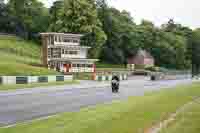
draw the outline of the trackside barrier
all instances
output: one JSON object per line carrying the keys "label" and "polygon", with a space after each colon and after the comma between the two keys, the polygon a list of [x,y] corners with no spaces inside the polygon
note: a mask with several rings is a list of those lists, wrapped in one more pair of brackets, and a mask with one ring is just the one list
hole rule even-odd
{"label": "trackside barrier", "polygon": [[179,74],[165,73],[157,72],[152,73],[150,74],[151,80],[178,80],[187,79],[191,79],[191,75],[189,74],[181,74],[183,75]]}
{"label": "trackside barrier", "polygon": [[[112,75],[96,75],[95,80],[98,81],[111,81],[112,79]],[[127,80],[128,79],[128,75],[126,74],[122,74],[118,75],[121,81],[122,80]]]}
{"label": "trackside barrier", "polygon": [[2,77],[0,77],[0,84],[2,84],[3,80],[2,82]]}
{"label": "trackside barrier", "polygon": [[73,75],[57,75],[53,76],[0,76],[0,85],[3,84],[1,85],[12,84],[22,84],[37,83],[43,83],[52,82],[67,81],[72,81],[73,79]]}

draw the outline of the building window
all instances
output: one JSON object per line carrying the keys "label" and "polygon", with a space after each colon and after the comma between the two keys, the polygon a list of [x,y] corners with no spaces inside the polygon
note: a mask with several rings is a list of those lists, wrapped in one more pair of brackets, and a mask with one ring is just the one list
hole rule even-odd
{"label": "building window", "polygon": [[52,52],[51,50],[53,57],[54,58],[60,58],[61,56],[61,49],[59,48],[54,48],[53,50],[52,48]]}
{"label": "building window", "polygon": [[51,50],[52,49],[48,48],[48,58],[51,58]]}
{"label": "building window", "polygon": [[78,43],[78,40],[73,40],[73,43]]}
{"label": "building window", "polygon": [[80,64],[80,67],[84,67],[84,65],[82,64]]}
{"label": "building window", "polygon": [[73,55],[73,52],[75,51],[69,51],[69,54],[72,55]]}
{"label": "building window", "polygon": [[92,64],[88,64],[87,67],[92,68],[94,66]]}
{"label": "building window", "polygon": [[53,46],[54,43],[54,36],[50,36],[50,41]]}
{"label": "building window", "polygon": [[65,49],[64,54],[73,55],[77,55],[78,53],[78,51],[70,51],[66,50]]}
{"label": "building window", "polygon": [[65,54],[65,50],[63,48],[62,50],[62,54]]}
{"label": "building window", "polygon": [[78,54],[78,51],[73,51],[73,54],[76,55]]}
{"label": "building window", "polygon": [[64,42],[70,42],[70,40],[68,39],[64,39]]}
{"label": "building window", "polygon": [[62,42],[61,36],[59,36],[59,42]]}
{"label": "building window", "polygon": [[69,54],[70,53],[66,50],[65,49],[65,54]]}

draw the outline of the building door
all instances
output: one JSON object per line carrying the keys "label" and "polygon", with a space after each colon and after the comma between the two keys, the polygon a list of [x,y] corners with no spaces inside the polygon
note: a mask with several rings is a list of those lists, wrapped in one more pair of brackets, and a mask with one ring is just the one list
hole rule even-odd
{"label": "building door", "polygon": [[70,72],[71,66],[71,64],[69,62],[68,64],[64,64],[64,72]]}

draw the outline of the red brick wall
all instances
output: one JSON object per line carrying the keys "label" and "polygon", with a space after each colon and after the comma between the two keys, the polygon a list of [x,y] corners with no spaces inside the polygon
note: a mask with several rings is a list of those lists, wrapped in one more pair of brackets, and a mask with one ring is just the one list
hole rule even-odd
{"label": "red brick wall", "polygon": [[130,58],[127,60],[128,64],[132,64],[141,65],[154,65],[154,59],[150,58],[138,57],[140,56],[134,58]]}
{"label": "red brick wall", "polygon": [[150,58],[145,58],[144,60],[144,64],[147,65],[155,66],[154,65],[154,60]]}

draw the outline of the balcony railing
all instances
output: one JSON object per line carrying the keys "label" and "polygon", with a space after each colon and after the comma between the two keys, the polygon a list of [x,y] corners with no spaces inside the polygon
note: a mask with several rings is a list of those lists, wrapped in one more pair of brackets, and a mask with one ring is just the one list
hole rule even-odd
{"label": "balcony railing", "polygon": [[54,42],[55,45],[79,45],[79,43],[71,42]]}

